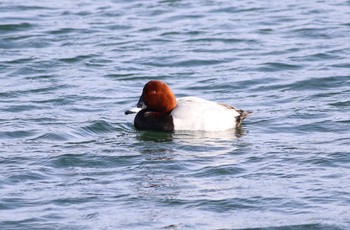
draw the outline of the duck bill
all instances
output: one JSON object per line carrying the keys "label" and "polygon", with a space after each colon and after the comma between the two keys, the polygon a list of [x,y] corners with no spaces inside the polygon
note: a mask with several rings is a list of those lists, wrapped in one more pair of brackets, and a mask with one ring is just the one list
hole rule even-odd
{"label": "duck bill", "polygon": [[125,111],[125,115],[134,114],[132,113],[137,113],[143,109],[136,107],[135,107],[130,109]]}
{"label": "duck bill", "polygon": [[143,101],[142,96],[141,96],[136,106],[136,107],[130,109],[125,111],[125,115],[136,113],[137,113],[143,109],[147,108],[146,107]]}

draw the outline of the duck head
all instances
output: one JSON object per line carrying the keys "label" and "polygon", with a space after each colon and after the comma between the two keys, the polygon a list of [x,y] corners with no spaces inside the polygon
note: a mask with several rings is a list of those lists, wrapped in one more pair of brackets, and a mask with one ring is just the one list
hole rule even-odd
{"label": "duck head", "polygon": [[175,96],[168,85],[161,81],[156,80],[152,80],[145,84],[141,95],[136,107],[138,107],[126,111],[125,114],[137,113],[138,111],[143,110],[151,111],[161,113],[168,113],[172,111],[176,106],[176,100]]}

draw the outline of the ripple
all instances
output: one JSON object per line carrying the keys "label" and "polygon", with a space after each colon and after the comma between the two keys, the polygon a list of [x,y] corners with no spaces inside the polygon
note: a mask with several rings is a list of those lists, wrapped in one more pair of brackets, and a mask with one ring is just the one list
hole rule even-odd
{"label": "ripple", "polygon": [[35,26],[29,23],[18,23],[16,24],[0,24],[0,32],[7,33],[5,32],[9,32],[20,31],[30,29],[34,27]]}
{"label": "ripple", "polygon": [[335,225],[321,224],[311,224],[305,223],[307,224],[292,225],[288,225],[277,227],[265,227],[259,228],[257,229],[264,230],[269,230],[267,229],[276,230],[281,230],[285,229],[290,230],[303,230],[316,229],[323,230],[330,229],[339,230],[343,230],[343,228]]}
{"label": "ripple", "polygon": [[346,77],[340,76],[330,76],[332,77],[328,77],[314,78],[308,79],[295,82],[292,88],[299,90],[311,90],[330,89],[336,87],[340,86],[338,85],[344,83],[344,80],[347,81]]}
{"label": "ripple", "polygon": [[45,173],[33,172],[29,172],[25,171],[20,174],[14,175],[12,175],[7,178],[6,179],[7,183],[22,183],[26,181],[30,181],[30,182],[34,181],[38,181],[43,180],[48,178],[46,174]]}
{"label": "ripple", "polygon": [[71,140],[74,136],[71,135],[71,134],[60,132],[47,132],[49,133],[45,133],[37,137],[32,139],[34,141],[66,141]]}
{"label": "ripple", "polygon": [[0,139],[16,139],[27,138],[35,136],[37,133],[37,131],[33,130],[19,130],[15,131],[6,131],[0,132]]}
{"label": "ripple", "polygon": [[291,70],[298,70],[303,68],[303,66],[301,65],[290,64],[284,63],[280,63],[273,62],[269,63],[265,63],[263,65],[265,66],[258,68],[258,70],[266,72],[282,71]]}
{"label": "ripple", "polygon": [[95,121],[91,124],[82,128],[83,131],[84,129],[84,132],[95,134],[100,134],[112,132],[116,130],[116,128],[109,123],[103,120],[98,120],[100,121]]}
{"label": "ripple", "polygon": [[86,31],[82,29],[78,29],[72,28],[66,27],[68,28],[62,28],[54,30],[48,31],[49,34],[55,35],[68,34],[75,33],[80,34],[78,33],[92,32],[90,31]]}
{"label": "ripple", "polygon": [[234,175],[243,173],[245,171],[241,168],[232,166],[233,165],[227,166],[222,165],[218,167],[207,167],[200,170],[192,176],[199,177],[205,177],[207,178],[208,176],[213,177],[217,176],[220,177],[226,175]]}
{"label": "ripple", "polygon": [[41,107],[31,104],[33,105],[13,105],[6,108],[3,108],[2,111],[6,112],[10,112],[14,113],[18,112],[31,111],[41,109]]}
{"label": "ripple", "polygon": [[79,55],[74,57],[68,58],[61,58],[57,60],[64,63],[68,63],[68,64],[84,61],[93,57],[95,57],[95,55]]}
{"label": "ripple", "polygon": [[341,107],[339,108],[345,107],[349,107],[350,105],[350,101],[343,101],[339,102],[331,103],[329,105],[336,107]]}

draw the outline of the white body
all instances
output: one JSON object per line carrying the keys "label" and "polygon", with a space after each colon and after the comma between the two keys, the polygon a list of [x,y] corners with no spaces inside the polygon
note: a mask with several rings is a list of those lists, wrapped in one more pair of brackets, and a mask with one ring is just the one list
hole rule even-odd
{"label": "white body", "polygon": [[177,105],[171,113],[173,120],[174,126],[174,130],[194,130],[217,131],[222,131],[230,129],[236,128],[236,118],[240,115],[234,107],[228,106],[196,97],[185,97],[177,99]]}

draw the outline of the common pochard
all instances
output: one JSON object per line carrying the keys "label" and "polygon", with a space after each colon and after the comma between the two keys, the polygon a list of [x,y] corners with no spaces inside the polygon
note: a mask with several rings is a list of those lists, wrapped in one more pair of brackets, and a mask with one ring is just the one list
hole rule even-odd
{"label": "common pochard", "polygon": [[196,97],[184,97],[176,100],[175,96],[169,86],[164,82],[156,80],[152,80],[145,84],[142,94],[137,104],[137,107],[126,111],[125,114],[137,113],[134,120],[135,129],[144,130],[167,131],[187,130],[222,131],[239,127],[244,119],[251,113],[226,104],[214,102]]}

